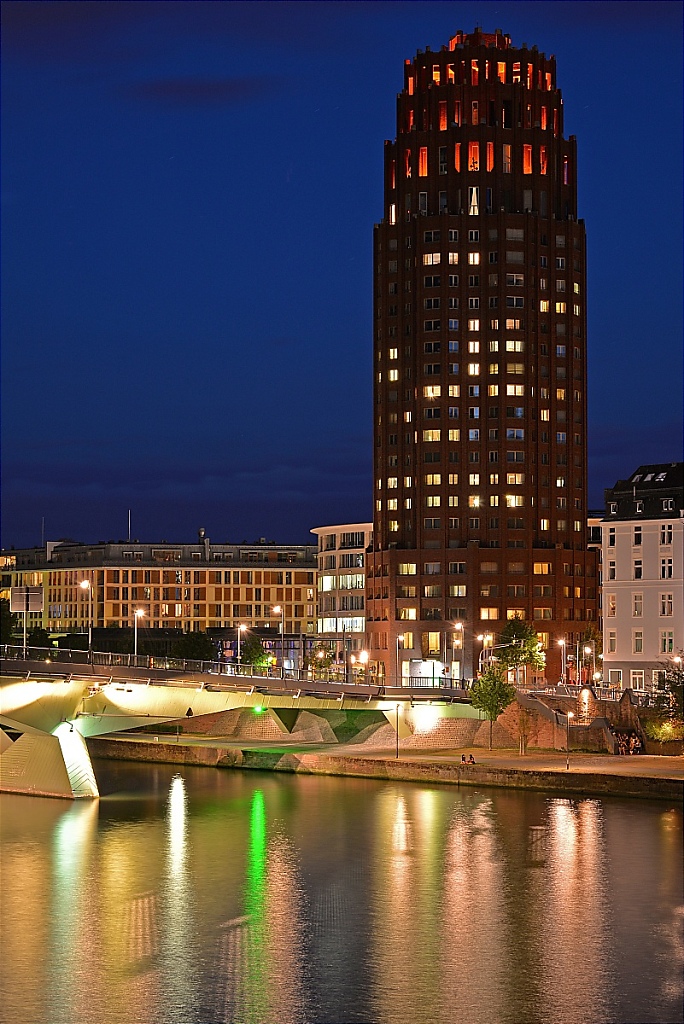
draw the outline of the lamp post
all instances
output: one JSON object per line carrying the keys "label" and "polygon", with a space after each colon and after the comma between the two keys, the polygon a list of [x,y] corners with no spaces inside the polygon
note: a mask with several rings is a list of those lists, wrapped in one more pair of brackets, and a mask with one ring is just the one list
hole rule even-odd
{"label": "lamp post", "polygon": [[404,649],[404,634],[398,634],[396,640],[395,678],[397,687],[401,686],[400,664],[399,653],[400,649]]}
{"label": "lamp post", "polygon": [[134,613],[134,656],[137,657],[138,651],[138,622],[140,618],[144,617],[145,613],[143,609],[136,609]]}
{"label": "lamp post", "polygon": [[276,605],[272,609],[272,613],[280,615],[281,652],[281,678],[284,678],[285,671],[284,668],[284,607]]}
{"label": "lamp post", "polygon": [[93,587],[91,579],[85,579],[80,583],[80,587],[84,590],[88,590],[89,594],[89,611],[88,634],[88,648],[89,660],[92,655],[92,641],[93,619]]}
{"label": "lamp post", "polygon": [[395,756],[397,760],[399,757],[399,714],[400,706],[397,702],[395,710],[396,712],[396,752]]}
{"label": "lamp post", "polygon": [[493,634],[488,634],[482,635],[482,634],[477,637],[478,640],[482,642],[482,649],[479,656],[478,663],[478,671],[480,675],[482,675],[484,662],[487,653],[488,647],[493,640]]}
{"label": "lamp post", "polygon": [[568,711],[566,714],[566,770],[569,770],[570,730],[570,721],[574,716],[573,712]]}
{"label": "lamp post", "polygon": [[369,658],[369,654],[367,650],[363,650],[359,652],[358,660],[360,664],[361,668],[361,672],[363,676],[363,682],[365,680]]}
{"label": "lamp post", "polygon": [[237,656],[238,674],[240,669],[241,661],[241,634],[247,630],[247,626],[244,624],[238,624],[236,628],[237,646]]}
{"label": "lamp post", "polygon": [[567,657],[566,642],[565,637],[557,641],[559,646],[561,647],[562,661],[562,672],[561,676],[563,685],[567,685]]}
{"label": "lamp post", "polygon": [[596,668],[596,642],[592,640],[584,646],[584,652],[585,656],[592,655],[592,682],[595,676]]}

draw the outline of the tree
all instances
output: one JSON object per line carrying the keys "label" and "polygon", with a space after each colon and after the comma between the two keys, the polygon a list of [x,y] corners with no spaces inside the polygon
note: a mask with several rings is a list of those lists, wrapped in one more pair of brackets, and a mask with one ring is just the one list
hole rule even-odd
{"label": "tree", "polygon": [[201,632],[190,632],[177,639],[171,646],[171,657],[187,660],[213,661],[217,659],[217,651],[214,643],[207,633]]}
{"label": "tree", "polygon": [[268,665],[270,657],[266,651],[260,638],[253,633],[248,633],[241,645],[241,663],[255,667],[261,668]]}
{"label": "tree", "polygon": [[514,701],[516,693],[515,688],[507,682],[505,671],[497,666],[491,665],[474,683],[471,689],[471,703],[474,708],[484,711],[490,723],[489,734],[489,749],[492,750],[492,739],[493,723],[499,715]]}
{"label": "tree", "polygon": [[684,668],[680,657],[679,661],[670,661],[666,668],[664,689],[669,693],[669,703],[668,716],[670,720],[681,724],[684,720]]}
{"label": "tree", "polygon": [[3,598],[0,602],[0,643],[5,644],[12,644],[14,635],[18,629],[18,616],[10,612],[10,602]]}
{"label": "tree", "polygon": [[49,633],[43,628],[34,628],[28,635],[27,639],[29,647],[36,648],[50,648],[52,645]]}
{"label": "tree", "polygon": [[536,629],[533,624],[525,621],[519,617],[515,617],[507,622],[500,635],[500,644],[505,645],[499,648],[497,656],[499,663],[505,667],[515,669],[517,678],[518,667],[530,665],[536,669],[543,669],[545,665],[545,658]]}

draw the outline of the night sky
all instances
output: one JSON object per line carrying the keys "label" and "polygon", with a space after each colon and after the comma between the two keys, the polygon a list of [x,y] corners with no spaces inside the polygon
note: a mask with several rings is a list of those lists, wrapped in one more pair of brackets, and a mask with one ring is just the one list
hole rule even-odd
{"label": "night sky", "polygon": [[681,65],[681,4],[641,2],[354,2],[125,2],[3,3],[2,263],[3,329],[3,546],[40,544],[43,516],[46,539],[125,539],[129,507],[134,539],[192,541],[201,525],[214,542],[267,539],[304,543],[314,526],[371,519],[372,226],[381,217],[383,140],[395,137],[395,97],[403,83],[403,61],[427,46],[437,50],[459,29],[501,30],[556,57],[565,106],[565,133],[578,136],[580,215],[586,219],[588,243],[590,506],[602,507],[603,490],[644,462],[681,461]]}

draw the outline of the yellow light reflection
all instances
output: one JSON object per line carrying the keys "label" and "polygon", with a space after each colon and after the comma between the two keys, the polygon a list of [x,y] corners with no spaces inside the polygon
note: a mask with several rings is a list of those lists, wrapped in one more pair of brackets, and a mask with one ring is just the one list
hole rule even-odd
{"label": "yellow light reflection", "polygon": [[187,841],[187,798],[184,780],[179,776],[175,776],[172,781],[169,793],[168,814],[168,854],[169,872],[172,877],[178,877],[182,875],[185,864]]}

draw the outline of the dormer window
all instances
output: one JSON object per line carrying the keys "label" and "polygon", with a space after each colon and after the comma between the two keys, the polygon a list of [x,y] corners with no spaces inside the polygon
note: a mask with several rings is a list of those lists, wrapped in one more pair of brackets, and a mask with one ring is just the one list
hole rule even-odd
{"label": "dormer window", "polygon": [[666,476],[666,472],[663,472],[656,475],[656,482],[662,482],[665,480]]}
{"label": "dormer window", "polygon": [[616,502],[611,502],[609,505],[609,511],[611,515],[613,515],[617,514],[617,509],[618,507]]}
{"label": "dormer window", "polygon": [[643,501],[641,500],[636,500],[635,503],[635,511],[638,515],[639,514],[643,513]]}
{"label": "dormer window", "polygon": [[674,511],[674,498],[669,498],[667,499],[663,499],[663,511]]}

